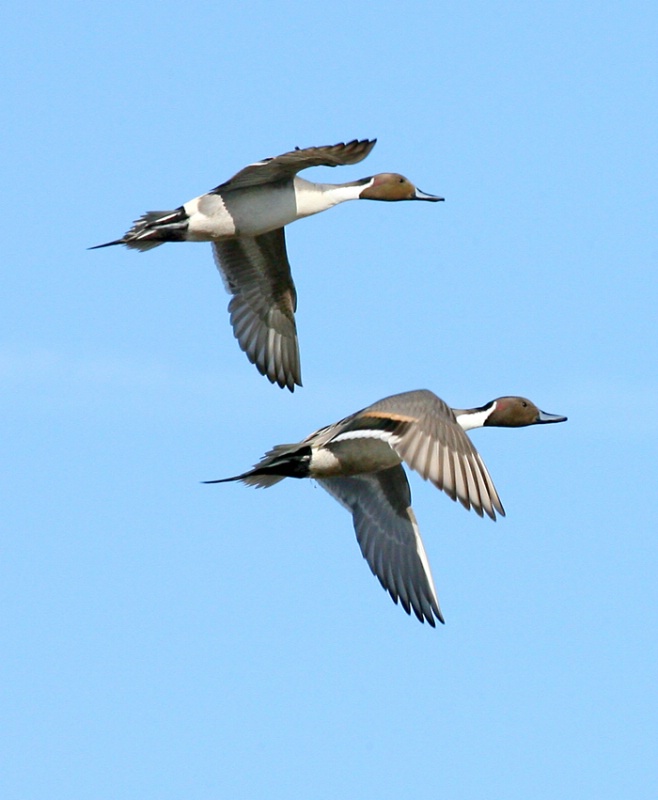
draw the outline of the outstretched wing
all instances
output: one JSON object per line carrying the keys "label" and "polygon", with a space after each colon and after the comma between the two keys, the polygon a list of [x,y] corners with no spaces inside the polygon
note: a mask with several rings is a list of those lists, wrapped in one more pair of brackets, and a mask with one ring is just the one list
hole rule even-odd
{"label": "outstretched wing", "polygon": [[496,520],[496,511],[504,517],[505,512],[492,480],[482,459],[469,438],[456,421],[453,411],[445,402],[428,390],[420,390],[387,397],[338,423],[331,432],[331,442],[362,436],[384,440],[409,466],[449,495],[454,500],[459,500],[466,509],[473,508],[480,517],[485,513],[492,519]]}
{"label": "outstretched wing", "polygon": [[358,163],[368,155],[376,143],[376,139],[355,140],[330,146],[313,147],[295,150],[248,165],[227,181],[215,188],[211,193],[222,193],[290,179],[300,171],[309,167],[322,166],[333,167]]}
{"label": "outstretched wing", "polygon": [[408,614],[413,610],[418,619],[435,627],[435,616],[440,622],[444,621],[439,605],[428,561],[413,511],[409,486],[403,467],[398,465],[382,471],[353,476],[322,478],[317,482],[351,512],[359,546],[372,571],[395,602],[399,601]]}
{"label": "outstretched wing", "polygon": [[229,306],[231,323],[240,347],[258,370],[272,382],[293,391],[295,385],[301,385],[300,359],[294,313],[296,309],[296,293],[286,252],[284,228],[280,228],[258,236],[250,237],[244,236],[212,243],[215,260],[227,290],[232,296]]}

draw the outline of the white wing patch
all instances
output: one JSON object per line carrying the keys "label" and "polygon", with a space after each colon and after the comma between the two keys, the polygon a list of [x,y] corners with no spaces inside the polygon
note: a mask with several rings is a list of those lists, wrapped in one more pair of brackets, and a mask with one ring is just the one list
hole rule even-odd
{"label": "white wing patch", "polygon": [[400,436],[387,431],[376,430],[372,429],[364,429],[366,430],[350,431],[339,434],[331,439],[331,443],[337,443],[342,441],[358,439],[373,439],[385,442],[393,448],[400,440]]}
{"label": "white wing patch", "polygon": [[416,551],[421,562],[425,576],[428,582],[436,606],[439,607],[438,598],[427,554],[425,550],[413,510],[409,508],[408,512],[411,519],[415,537]]}

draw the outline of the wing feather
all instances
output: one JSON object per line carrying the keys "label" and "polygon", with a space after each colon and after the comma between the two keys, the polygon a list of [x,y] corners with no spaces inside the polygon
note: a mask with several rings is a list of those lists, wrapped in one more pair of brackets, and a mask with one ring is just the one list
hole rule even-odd
{"label": "wing feather", "polygon": [[301,385],[301,373],[295,317],[296,293],[286,252],[284,228],[253,237],[241,237],[212,243],[215,260],[227,290],[232,296],[229,306],[231,322],[238,343],[249,359],[270,381],[293,391],[295,385]]}
{"label": "wing feather", "polygon": [[300,170],[317,166],[333,167],[354,164],[364,160],[376,144],[376,139],[370,140],[352,140],[352,141],[329,146],[312,147],[294,150],[275,157],[264,159],[249,165],[242,169],[227,181],[216,187],[212,192],[224,194],[231,191],[292,179]]}
{"label": "wing feather", "polygon": [[421,390],[392,396],[379,401],[360,412],[349,423],[350,427],[364,426],[369,418],[375,418],[379,427],[383,426],[391,432],[390,445],[407,464],[424,478],[429,480],[454,500],[458,500],[467,510],[472,508],[480,517],[485,512],[494,520],[496,511],[504,515],[498,495],[484,463],[468,436],[458,424],[454,412],[447,404],[431,392]]}
{"label": "wing feather", "polygon": [[435,619],[443,621],[427,557],[420,535],[416,519],[410,506],[410,490],[403,466],[397,465],[391,468],[361,475],[324,478],[318,480],[319,484],[351,512],[359,546],[372,571],[395,602],[399,601],[407,613],[412,609],[419,620],[435,626]]}

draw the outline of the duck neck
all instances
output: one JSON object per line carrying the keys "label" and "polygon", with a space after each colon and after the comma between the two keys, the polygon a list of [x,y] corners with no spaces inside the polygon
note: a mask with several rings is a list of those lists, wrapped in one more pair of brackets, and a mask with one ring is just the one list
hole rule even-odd
{"label": "duck neck", "polygon": [[296,177],[294,183],[298,216],[306,216],[326,210],[340,203],[358,198],[365,185],[363,181],[357,181],[352,183],[340,184],[315,183]]}
{"label": "duck neck", "polygon": [[484,407],[474,409],[462,410],[454,410],[457,422],[464,431],[466,431],[484,426],[491,415],[495,411],[496,403],[494,402]]}

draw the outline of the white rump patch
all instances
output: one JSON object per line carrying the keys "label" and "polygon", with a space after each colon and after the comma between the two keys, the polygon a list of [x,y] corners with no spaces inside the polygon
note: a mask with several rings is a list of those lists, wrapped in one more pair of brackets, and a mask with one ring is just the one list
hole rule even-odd
{"label": "white rump patch", "polygon": [[329,450],[325,448],[320,448],[312,451],[311,459],[309,467],[312,476],[329,475],[333,475],[340,474],[340,470],[341,464],[337,457]]}
{"label": "white rump patch", "polygon": [[191,241],[206,241],[233,236],[236,232],[236,227],[233,219],[220,195],[214,194],[207,194],[193,199],[183,206],[189,217],[187,238]]}

